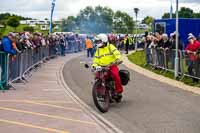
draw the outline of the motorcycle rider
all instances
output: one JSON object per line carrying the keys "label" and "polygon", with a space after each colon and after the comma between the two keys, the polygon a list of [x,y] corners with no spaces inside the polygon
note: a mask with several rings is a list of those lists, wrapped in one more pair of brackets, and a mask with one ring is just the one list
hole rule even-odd
{"label": "motorcycle rider", "polygon": [[[95,69],[102,68],[100,67],[111,65],[110,67],[110,71],[112,75],[113,79],[115,83],[115,98],[122,98],[123,87],[122,86],[121,80],[119,74],[119,70],[117,65],[120,61],[121,63],[121,55],[120,53],[114,45],[109,43],[108,40],[108,36],[105,34],[98,34],[95,39],[97,42],[97,49],[94,56],[93,63],[92,67]],[[112,64],[113,62],[113,66]]]}

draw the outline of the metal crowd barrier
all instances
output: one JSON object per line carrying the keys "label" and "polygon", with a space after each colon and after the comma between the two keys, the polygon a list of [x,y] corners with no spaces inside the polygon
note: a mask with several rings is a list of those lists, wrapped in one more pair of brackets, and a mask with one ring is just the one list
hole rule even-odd
{"label": "metal crowd barrier", "polygon": [[56,56],[56,54],[55,52],[50,54],[50,50],[54,47],[44,46],[43,46],[35,49],[27,49],[21,53],[17,53],[16,55],[10,55],[3,52],[0,52],[0,89],[4,90],[4,86],[9,85],[10,85],[13,87],[12,83],[18,80],[24,81],[25,79],[25,74],[35,67],[44,62],[45,62],[45,60],[52,56]]}
{"label": "metal crowd barrier", "polygon": [[[25,76],[30,70],[38,68],[38,66],[47,60],[48,60],[51,58],[53,58],[59,55],[60,49],[59,50],[59,45],[50,45],[46,46],[43,46],[36,48],[33,49],[29,48],[25,50],[21,53],[17,53],[16,55],[11,55],[7,54],[4,52],[0,52],[0,88],[1,90],[5,90],[4,86],[10,85],[14,88],[15,87],[11,84],[14,82],[19,80],[22,81],[27,81],[25,77]],[[78,52],[78,49],[81,47],[75,46],[74,47],[75,43],[73,42],[70,49],[71,52]]]}
{"label": "metal crowd barrier", "polygon": [[[161,69],[161,72],[165,71],[169,71],[174,72],[175,60],[176,51],[173,49],[174,50],[168,49],[169,50],[157,48],[148,48],[146,49],[145,50],[146,60],[147,64],[151,65],[153,68],[157,68]],[[188,54],[184,51],[179,50],[178,53],[179,59],[180,57],[179,64],[179,74],[182,78],[183,79],[185,77],[189,77],[193,78],[200,79],[200,58],[194,61],[191,61]]]}
{"label": "metal crowd barrier", "polygon": [[189,77],[197,79],[200,79],[200,57],[199,59],[200,55],[198,54],[194,56],[197,56],[197,59],[194,61],[193,62],[190,58],[190,55],[186,54],[186,52],[184,51],[182,51],[182,56],[183,56],[182,60],[182,64],[183,68],[182,66],[183,72],[183,78],[185,77]]}
{"label": "metal crowd barrier", "polygon": [[5,88],[4,89],[5,84],[7,84],[7,68],[8,70],[7,62],[8,54],[4,53],[6,52],[1,52],[0,50],[0,90],[1,88],[4,92]]}
{"label": "metal crowd barrier", "polygon": [[80,43],[78,43],[74,40],[68,40],[67,43],[66,47],[66,51],[67,53],[71,53],[78,52],[84,49],[84,45]]}

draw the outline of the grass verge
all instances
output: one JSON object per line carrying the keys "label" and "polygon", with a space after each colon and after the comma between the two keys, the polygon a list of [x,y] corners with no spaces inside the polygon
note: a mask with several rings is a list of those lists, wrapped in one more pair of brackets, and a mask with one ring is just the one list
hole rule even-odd
{"label": "grass verge", "polygon": [[[149,65],[146,65],[146,62],[145,55],[144,51],[139,51],[135,52],[130,55],[128,55],[128,59],[133,63],[141,67],[149,70],[157,74],[164,76],[168,78],[176,80],[174,78],[174,73],[169,71],[165,71],[158,69],[156,69]],[[187,77],[185,77],[182,80],[176,79],[179,80],[179,81],[191,86],[200,87],[200,83],[193,83],[191,78]]]}

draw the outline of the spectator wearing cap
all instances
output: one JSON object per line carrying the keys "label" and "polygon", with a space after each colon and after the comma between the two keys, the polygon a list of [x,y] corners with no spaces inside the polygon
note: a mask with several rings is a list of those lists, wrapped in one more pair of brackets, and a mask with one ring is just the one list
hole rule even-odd
{"label": "spectator wearing cap", "polygon": [[[169,48],[171,52],[170,54],[171,54],[172,67],[174,70],[175,63],[176,51],[175,53],[176,45],[176,33],[175,32],[171,34],[172,36],[171,35],[170,43],[171,43]],[[179,35],[178,40],[178,50],[181,51],[183,50],[183,46],[184,46],[183,42],[180,37]],[[181,70],[180,65],[180,60],[179,63],[179,72]],[[180,53],[178,56],[180,57]]]}
{"label": "spectator wearing cap", "polygon": [[13,47],[13,43],[15,40],[15,36],[17,36],[13,33],[11,31],[8,35],[8,36],[3,37],[2,41],[3,51],[12,55],[15,55],[16,53],[16,51]]}
{"label": "spectator wearing cap", "polygon": [[[13,43],[15,40],[16,35],[13,33],[11,32],[7,35],[9,36],[4,36],[2,40],[2,47],[4,52],[8,54],[15,55],[16,55],[17,51],[14,49],[13,44]],[[5,71],[2,71],[1,77],[3,78],[0,80],[5,81],[6,81],[5,76],[6,75]],[[5,63],[7,63],[3,60],[2,59],[1,66],[2,64],[1,69],[4,70],[6,69],[5,66],[6,68]],[[7,85],[7,83],[5,83],[4,82],[3,87],[6,87]]]}
{"label": "spectator wearing cap", "polygon": [[[200,61],[198,55],[198,51],[200,48],[200,42],[196,40],[196,39],[193,35],[189,35],[188,39],[189,43],[186,48],[185,50],[188,55],[189,55],[190,59],[190,60],[188,68],[189,75],[197,77],[200,77],[199,65]],[[193,79],[192,77],[194,83],[199,81],[198,80],[198,79],[193,77]]]}
{"label": "spectator wearing cap", "polygon": [[[171,42],[170,49],[171,49],[175,50],[176,48],[176,33],[172,33],[171,36],[172,34],[171,38]],[[179,50],[183,50],[183,43],[181,39],[180,40],[180,35],[178,38],[179,45],[178,43],[178,48]]]}

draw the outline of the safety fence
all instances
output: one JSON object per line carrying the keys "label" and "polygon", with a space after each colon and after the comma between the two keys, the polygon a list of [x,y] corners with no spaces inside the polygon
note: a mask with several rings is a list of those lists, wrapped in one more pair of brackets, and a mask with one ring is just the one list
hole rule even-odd
{"label": "safety fence", "polygon": [[5,90],[5,88],[3,87],[10,85],[12,86],[12,83],[19,80],[24,81],[26,81],[25,76],[30,70],[37,68],[41,64],[47,60],[54,57],[58,55],[58,51],[57,51],[55,46],[54,46],[48,45],[50,46],[44,46],[33,49],[27,49],[22,52],[23,53],[18,53],[15,55],[10,55],[3,52],[0,52],[0,89]]}
{"label": "safety fence", "polygon": [[68,53],[72,53],[81,51],[85,49],[85,47],[84,40],[80,41],[72,40],[68,40],[67,42],[66,49],[67,54]]}
{"label": "safety fence", "polygon": [[[167,49],[153,48],[147,48],[149,49],[145,49],[146,59],[146,63],[150,65],[154,68],[157,68],[161,69],[161,72],[165,71],[169,71],[174,72],[175,70],[175,64],[176,50]],[[185,77],[190,77],[196,79],[200,79],[200,55],[198,54],[188,54],[184,51],[180,50],[178,50],[179,62],[178,61],[179,67],[179,77],[180,75],[182,80]]]}
{"label": "safety fence", "polygon": [[0,89],[4,90],[4,87],[7,81],[7,60],[8,62],[7,58],[9,56],[5,53],[0,51]]}

